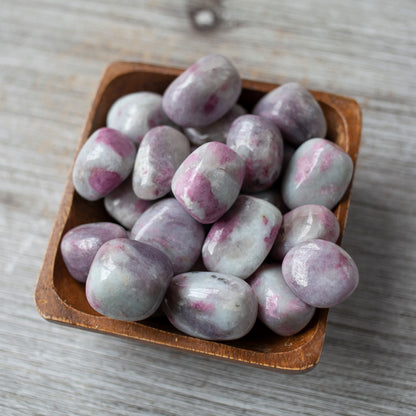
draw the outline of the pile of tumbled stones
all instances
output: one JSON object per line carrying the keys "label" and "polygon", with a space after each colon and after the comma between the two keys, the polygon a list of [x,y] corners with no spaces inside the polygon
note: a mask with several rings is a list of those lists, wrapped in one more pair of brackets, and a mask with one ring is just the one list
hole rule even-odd
{"label": "pile of tumbled stones", "polygon": [[346,192],[353,174],[353,161],[340,147],[325,138],[327,126],[321,107],[311,94],[297,82],[284,84],[262,97],[249,115],[237,102],[242,89],[240,76],[231,62],[221,55],[208,55],[197,61],[173,81],[162,95],[146,91],[131,93],[114,102],[107,116],[107,126],[94,131],[80,150],[73,169],[73,184],[79,195],[90,201],[103,200],[106,210],[115,221],[83,224],[65,233],[61,243],[61,252],[69,273],[80,282],[85,282],[86,297],[91,307],[101,314],[118,320],[139,321],[163,312],[175,328],[189,335],[212,340],[232,340],[246,335],[258,319],[278,335],[289,336],[301,331],[311,319],[316,309],[331,307],[345,300],[356,288],[359,278],[357,267],[351,257],[336,243],[340,233],[339,223],[332,211]]}

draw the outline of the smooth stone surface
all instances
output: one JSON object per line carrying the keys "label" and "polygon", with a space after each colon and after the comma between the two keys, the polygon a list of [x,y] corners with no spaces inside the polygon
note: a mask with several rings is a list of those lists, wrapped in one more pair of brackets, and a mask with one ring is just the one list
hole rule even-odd
{"label": "smooth stone surface", "polygon": [[169,286],[163,305],[163,309],[169,320],[177,329],[189,335],[200,338],[212,340],[225,341],[240,338],[247,334],[252,328],[256,320],[258,307],[256,297],[250,286],[243,280],[231,275],[208,272],[191,272],[174,276]]}
{"label": "smooth stone surface", "polygon": [[171,125],[173,124],[164,112],[162,105],[162,95],[152,92],[142,91],[125,95],[114,102],[107,115],[107,126],[120,131],[129,137],[134,144],[139,144],[145,135],[150,129],[160,125]]}
{"label": "smooth stone surface", "polygon": [[138,150],[133,170],[133,189],[136,195],[141,199],[154,200],[162,197],[170,192],[172,179],[174,174],[179,166],[190,153],[190,145],[188,140],[184,134],[170,126],[158,126],[147,132],[142,141]]}
{"label": "smooth stone surface", "polygon": [[159,307],[164,297],[173,274],[172,266],[168,258],[159,250],[146,244],[128,239],[121,238],[111,240],[102,245],[98,251],[91,266],[86,285],[86,296],[91,307],[101,314],[116,319],[126,321],[136,321],[145,319],[153,314]]}
{"label": "smooth stone surface", "polygon": [[117,221],[127,229],[131,229],[141,214],[152,205],[151,201],[144,200],[137,197],[132,188],[132,178],[130,177],[104,198],[104,205],[107,212]]}
{"label": "smooth stone surface", "polygon": [[62,257],[67,268],[72,277],[81,282],[85,282],[92,262],[99,248],[107,241],[116,238],[120,238],[127,237],[127,233],[125,229],[119,225],[109,222],[97,222],[78,226],[66,232],[62,239],[60,246]]}
{"label": "smooth stone surface", "polygon": [[283,277],[280,265],[267,264],[258,269],[248,282],[251,286],[256,295],[259,304],[258,317],[265,325],[278,335],[286,336],[290,336],[295,334],[302,330],[310,321],[315,311],[315,308],[307,304],[297,297],[288,286]]}
{"label": "smooth stone surface", "polygon": [[145,212],[141,215],[131,230],[131,238],[156,247],[170,258],[175,275],[190,270],[199,257],[205,236],[205,231],[203,226],[188,214],[175,198],[167,198],[157,202]]}
{"label": "smooth stone surface", "polygon": [[234,122],[233,122],[228,133],[226,143],[232,149],[245,161],[245,177],[243,183],[242,189],[247,192],[258,192],[267,189],[275,182],[279,175],[282,167],[283,155],[283,140],[279,130],[271,121],[265,118],[250,114],[239,116]]}
{"label": "smooth stone surface", "polygon": [[302,300],[309,305],[321,308],[325,308],[332,307],[342,302],[351,295],[358,285],[359,279],[359,274],[357,266],[349,254],[336,244],[328,241],[317,239],[313,239],[297,245],[290,250],[285,257],[282,264],[282,271],[284,279],[293,292]]}
{"label": "smooth stone surface", "polygon": [[339,202],[347,189],[352,177],[353,171],[353,163],[350,156],[334,143],[325,139],[319,138],[315,138],[307,141],[296,150],[289,163],[282,181],[282,194],[285,204],[292,209],[302,205],[310,204],[323,205],[331,209]]}
{"label": "smooth stone surface", "polygon": [[187,157],[175,173],[172,182],[172,191],[176,198],[192,217],[204,224],[212,223],[219,219],[233,204],[238,196],[243,182],[245,169],[243,160],[231,149],[227,145],[217,142],[210,142],[199,147]]}
{"label": "smooth stone surface", "polygon": [[124,181],[128,176],[132,170],[136,154],[136,149],[132,142],[122,133],[116,130],[104,127],[97,130],[89,137],[82,147],[77,157],[74,165],[72,177],[74,186],[77,192],[84,198],[93,202],[106,196]]}
{"label": "smooth stone surface", "polygon": [[184,133],[193,145],[198,146],[211,141],[217,141],[222,143],[226,143],[227,134],[234,120],[241,115],[246,114],[246,110],[236,103],[226,114],[217,121],[206,126],[197,128],[198,127],[190,127],[184,128]]}
{"label": "smooth stone surface", "polygon": [[267,256],[275,240],[282,221],[282,216],[278,208],[264,200],[245,195],[241,195],[230,210],[218,221],[212,226],[205,240],[202,250],[203,261],[207,269],[215,272],[232,274],[244,279],[250,276],[262,263]]}
{"label": "smooth stone surface", "polygon": [[313,239],[320,239],[330,241],[335,243],[339,237],[340,231],[339,223],[334,213],[327,208],[321,205],[303,205],[290,211],[283,216],[283,221],[277,237],[270,254],[275,259],[281,261],[290,249],[296,245],[302,242]]}
{"label": "smooth stone surface", "polygon": [[168,86],[163,96],[163,106],[164,110],[171,120],[177,124],[184,127],[197,127],[206,126],[218,120],[228,112],[236,102],[241,92],[242,85],[238,71],[230,61],[222,55],[213,54],[202,57],[179,76]]}
{"label": "smooth stone surface", "polygon": [[267,118],[273,121],[279,128],[285,141],[297,146],[309,139],[315,137],[325,137],[327,130],[327,124],[322,110],[319,104],[311,94],[302,86],[295,82],[290,82],[282,85],[265,95],[257,104],[253,110],[253,114],[259,115]]}

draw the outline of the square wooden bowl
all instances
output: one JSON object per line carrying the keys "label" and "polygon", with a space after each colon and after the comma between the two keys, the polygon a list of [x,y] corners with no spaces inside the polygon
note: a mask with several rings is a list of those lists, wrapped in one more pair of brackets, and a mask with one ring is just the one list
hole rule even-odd
{"label": "square wooden bowl", "polygon": [[[45,319],[82,328],[208,356],[285,372],[302,372],[310,369],[318,363],[324,342],[328,313],[328,309],[318,309],[313,318],[306,328],[296,335],[288,337],[278,336],[258,322],[254,328],[246,337],[230,342],[215,342],[193,338],[177,331],[165,318],[150,318],[141,322],[126,322],[114,320],[100,315],[91,308],[87,302],[83,285],[70,276],[65,266],[59,249],[62,236],[70,229],[81,224],[98,221],[111,221],[103,206],[103,201],[89,202],[82,199],[73,189],[71,169],[50,238],[35,290],[35,302],[40,315]],[[144,90],[162,93],[169,84],[183,69],[125,62],[117,62],[109,65],[103,75],[77,147],[77,153],[93,131],[105,125],[107,112],[114,101],[125,94]],[[361,113],[359,105],[352,99],[323,92],[311,91],[322,107],[328,124],[328,133],[327,138],[334,141],[350,155],[355,165],[359,147],[361,126]],[[239,103],[250,111],[261,96],[279,85],[249,80],[243,80],[243,89]],[[346,223],[352,185],[334,211],[340,223],[341,231],[340,244]]]}

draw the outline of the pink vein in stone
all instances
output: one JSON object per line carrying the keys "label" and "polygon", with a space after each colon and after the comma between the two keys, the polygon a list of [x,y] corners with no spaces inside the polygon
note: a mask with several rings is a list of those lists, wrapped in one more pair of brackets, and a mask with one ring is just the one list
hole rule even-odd
{"label": "pink vein in stone", "polygon": [[270,249],[274,243],[274,242],[276,239],[278,232],[280,228],[280,224],[275,224],[277,225],[273,226],[269,234],[269,235],[264,238],[264,241],[266,245],[267,249]]}
{"label": "pink vein in stone", "polygon": [[97,192],[101,194],[106,194],[110,192],[118,186],[122,181],[121,176],[116,172],[108,171],[103,168],[93,168],[88,181],[91,187]]}
{"label": "pink vein in stone", "polygon": [[206,114],[209,114],[213,112],[217,105],[219,101],[219,98],[214,92],[208,99],[205,104],[203,108],[203,112]]}
{"label": "pink vein in stone", "polygon": [[136,150],[133,144],[128,138],[121,135],[121,133],[112,129],[104,128],[99,130],[96,139],[96,143],[101,143],[109,147],[123,158],[127,157]]}

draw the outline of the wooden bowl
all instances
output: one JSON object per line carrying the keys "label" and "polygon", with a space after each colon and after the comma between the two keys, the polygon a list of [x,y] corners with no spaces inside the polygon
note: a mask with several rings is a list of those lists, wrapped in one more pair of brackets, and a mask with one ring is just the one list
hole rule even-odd
{"label": "wooden bowl", "polygon": [[[87,202],[74,192],[71,169],[50,238],[35,290],[35,303],[41,316],[52,321],[154,344],[161,345],[210,357],[214,357],[285,372],[302,372],[310,369],[318,363],[323,345],[329,309],[318,309],[311,321],[304,330],[294,336],[286,337],[278,336],[258,322],[253,330],[246,337],[230,342],[215,342],[193,338],[177,331],[165,318],[153,318],[140,322],[123,322],[99,315],[87,303],[83,284],[79,283],[70,276],[65,266],[59,249],[62,236],[70,229],[84,223],[111,220],[104,208],[103,201]],[[125,94],[142,90],[162,93],[169,84],[183,69],[156,66],[137,63],[117,62],[109,65],[103,75],[77,147],[77,153],[93,131],[105,125],[107,112],[114,101]],[[328,124],[328,133],[327,138],[335,142],[348,152],[355,164],[359,147],[361,124],[361,114],[359,106],[353,99],[322,92],[311,91],[322,107]],[[243,90],[239,102],[250,111],[262,95],[279,85],[248,80],[243,80]],[[341,231],[340,243],[346,225],[351,186],[334,211],[340,223]]]}

